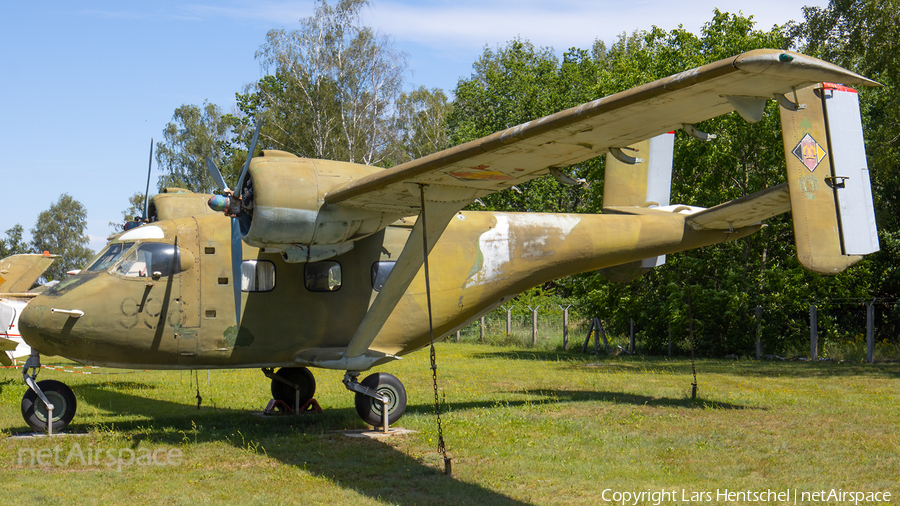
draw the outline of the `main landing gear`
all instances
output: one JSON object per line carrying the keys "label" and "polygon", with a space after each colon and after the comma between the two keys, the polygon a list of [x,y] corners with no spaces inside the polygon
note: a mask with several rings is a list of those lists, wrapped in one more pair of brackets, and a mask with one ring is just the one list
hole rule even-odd
{"label": "main landing gear", "polygon": [[[23,397],[21,404],[21,412],[26,423],[36,432],[45,432],[49,435],[62,430],[71,422],[76,413],[77,403],[74,393],[68,386],[61,382],[53,380],[44,380],[36,383],[35,379],[41,367],[39,354],[33,350],[23,369],[23,378],[29,389]],[[28,369],[33,369],[30,375]]]}
{"label": "main landing gear", "polygon": [[[347,389],[356,393],[355,404],[358,415],[367,423],[375,427],[384,427],[386,421],[388,426],[399,420],[405,412],[407,401],[406,391],[402,383],[395,376],[385,373],[375,373],[365,378],[362,382],[358,381],[359,371],[348,371],[344,377],[343,382]],[[262,369],[263,373],[272,380],[271,389],[273,399],[291,408],[294,413],[301,412],[306,404],[314,397],[316,384],[313,374],[305,367],[283,367],[276,372],[270,368]]]}
{"label": "main landing gear", "polygon": [[264,375],[272,380],[271,391],[274,401],[278,401],[291,408],[292,412],[297,413],[314,397],[316,386],[313,374],[306,367],[284,367],[275,372],[270,368],[262,368]]}
{"label": "main landing gear", "polygon": [[361,383],[357,381],[359,371],[347,371],[344,377],[343,382],[348,390],[356,392],[355,403],[357,414],[367,423],[375,427],[382,426],[387,433],[388,426],[399,420],[405,412],[407,401],[406,391],[402,383],[395,376],[385,373],[375,373],[364,379]]}

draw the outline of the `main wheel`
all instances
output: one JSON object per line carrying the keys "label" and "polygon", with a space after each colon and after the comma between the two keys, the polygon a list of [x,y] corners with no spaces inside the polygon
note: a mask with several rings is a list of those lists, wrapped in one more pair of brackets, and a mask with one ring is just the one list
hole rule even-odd
{"label": "main wheel", "polygon": [[[360,384],[388,397],[388,420],[391,425],[401,418],[406,409],[407,397],[404,386],[395,376],[385,373],[375,373],[364,379]],[[358,415],[367,423],[375,427],[382,426],[384,405],[380,402],[373,398],[361,393],[356,393],[355,404]]]}
{"label": "main wheel", "polygon": [[[72,420],[76,414],[77,403],[74,393],[68,386],[61,382],[52,380],[37,381],[37,385],[44,394],[49,402],[54,406],[52,424],[53,433],[63,430]],[[26,423],[36,432],[46,432],[48,425],[48,412],[47,407],[34,391],[29,388],[23,397],[21,404],[21,412]]]}
{"label": "main wheel", "polygon": [[[285,367],[278,370],[275,374],[280,377],[293,384],[299,385],[300,395],[299,406],[303,406],[307,402],[314,397],[316,386],[313,374],[305,367]],[[282,401],[293,409],[295,409],[295,389],[291,386],[275,379],[271,381],[271,392],[274,399]]]}

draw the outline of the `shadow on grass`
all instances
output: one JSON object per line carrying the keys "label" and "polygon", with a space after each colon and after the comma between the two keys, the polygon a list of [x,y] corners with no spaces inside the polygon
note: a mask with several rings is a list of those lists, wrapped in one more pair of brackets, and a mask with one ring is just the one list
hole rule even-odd
{"label": "shadow on grass", "polygon": [[[199,411],[195,405],[146,398],[116,390],[122,387],[121,383],[89,384],[72,386],[79,401],[112,411],[116,418],[132,416],[140,419],[101,421],[101,430],[112,430],[129,435],[135,448],[144,442],[189,446],[202,443],[224,442],[244,451],[261,454],[325,479],[340,487],[353,490],[374,499],[402,505],[425,504],[489,504],[515,506],[527,504],[491,490],[444,475],[439,469],[440,458],[435,452],[432,464],[412,457],[382,441],[347,437],[331,431],[365,427],[352,408],[330,409],[320,414],[292,417],[261,417],[248,411],[204,406]],[[77,423],[77,417],[68,432],[88,432],[93,426]],[[426,412],[426,405],[416,408]]]}
{"label": "shadow on grass", "polygon": [[[742,410],[746,409],[761,410],[765,408],[714,401],[707,401],[701,398],[694,401],[688,398],[652,397],[622,392],[600,391],[535,390],[524,391],[511,391],[506,393],[543,397],[543,399],[534,399],[510,401],[495,401],[449,402],[442,404],[442,410],[445,406],[449,411],[457,411],[488,408],[501,406],[505,408],[509,407],[513,408],[547,402],[587,402],[596,401],[617,404],[629,404],[637,406],[694,408],[731,410]],[[408,405],[406,412],[429,415],[434,412],[434,404]]]}
{"label": "shadow on grass", "polygon": [[[900,363],[878,363],[874,364],[852,363],[788,361],[759,361],[746,359],[734,360],[701,358],[696,360],[697,374],[707,373],[740,376],[776,377],[834,377],[854,376],[895,378],[900,377]],[[634,356],[624,355],[615,356],[586,354],[570,351],[549,351],[529,350],[513,351],[506,350],[475,353],[471,358],[482,359],[501,359],[557,362],[568,367],[583,369],[595,369],[599,372],[610,371],[632,371],[637,373],[643,370],[661,370],[675,374],[691,374],[691,362],[689,357]]]}

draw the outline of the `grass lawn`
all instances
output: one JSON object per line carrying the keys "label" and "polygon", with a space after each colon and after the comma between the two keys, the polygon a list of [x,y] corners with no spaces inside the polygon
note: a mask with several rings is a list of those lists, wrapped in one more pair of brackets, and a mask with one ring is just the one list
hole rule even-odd
{"label": "grass lawn", "polygon": [[[698,360],[699,400],[691,403],[691,361],[653,357],[606,357],[442,342],[436,349],[444,435],[453,463],[453,477],[444,476],[438,441],[427,349],[378,369],[398,376],[408,388],[408,412],[397,425],[417,432],[380,441],[345,437],[339,430],[365,428],[353,409],[353,395],[342,387],[342,371],[314,370],[323,414],[264,418],[257,415],[270,399],[269,382],[259,370],[165,371],[85,375],[44,369],[38,379],[56,379],[70,384],[78,399],[78,414],[66,432],[81,434],[28,440],[9,436],[28,431],[18,408],[25,389],[19,370],[0,369],[0,495],[10,503],[249,504],[621,504],[625,492],[640,494],[636,503],[748,504],[803,503],[855,504],[852,496],[841,501],[816,500],[815,492],[891,492],[890,504],[900,497],[900,364],[852,364]],[[751,493],[790,493],[788,500],[755,500]],[[44,466],[35,459],[43,449]],[[203,401],[197,409],[197,389]]]}

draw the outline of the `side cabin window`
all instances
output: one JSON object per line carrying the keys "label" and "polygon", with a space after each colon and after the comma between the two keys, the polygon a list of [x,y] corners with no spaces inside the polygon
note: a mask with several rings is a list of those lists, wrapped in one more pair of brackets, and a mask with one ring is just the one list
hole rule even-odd
{"label": "side cabin window", "polygon": [[84,271],[105,271],[112,267],[135,243],[133,242],[128,242],[124,243],[113,243],[108,245],[95,259]]}
{"label": "side cabin window", "polygon": [[157,273],[164,277],[180,272],[180,264],[178,252],[172,244],[151,242],[139,244],[137,248],[127,253],[116,269],[116,273],[128,277],[147,277]]}
{"label": "side cabin window", "polygon": [[265,292],[273,290],[275,285],[275,266],[273,262],[262,260],[244,260],[241,266],[241,288],[242,292]]}
{"label": "side cabin window", "polygon": [[307,290],[315,292],[331,292],[339,290],[341,286],[341,268],[340,264],[334,261],[324,261],[305,264],[305,285]]}
{"label": "side cabin window", "polygon": [[373,289],[377,292],[381,291],[386,281],[396,262],[394,261],[381,261],[373,263],[372,268],[372,281]]}

